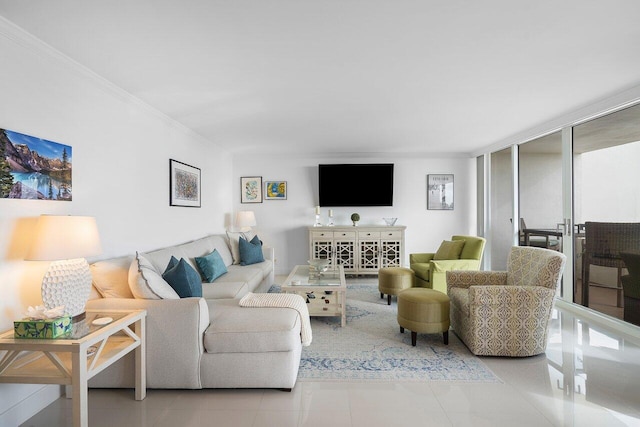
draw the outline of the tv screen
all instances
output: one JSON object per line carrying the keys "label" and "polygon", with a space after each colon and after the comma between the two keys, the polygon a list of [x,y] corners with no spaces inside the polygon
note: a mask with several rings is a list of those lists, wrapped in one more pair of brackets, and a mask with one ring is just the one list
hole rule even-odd
{"label": "tv screen", "polygon": [[393,206],[394,164],[319,164],[319,205],[325,207],[387,206]]}

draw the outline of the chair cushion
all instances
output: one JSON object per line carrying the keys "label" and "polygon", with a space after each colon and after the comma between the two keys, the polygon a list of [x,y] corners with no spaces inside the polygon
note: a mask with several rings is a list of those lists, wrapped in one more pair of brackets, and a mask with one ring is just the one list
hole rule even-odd
{"label": "chair cushion", "polygon": [[459,259],[461,253],[464,246],[465,242],[464,240],[449,241],[444,240],[441,244],[434,256],[433,260],[446,260]]}
{"label": "chair cushion", "polygon": [[430,277],[429,271],[431,270],[432,264],[430,263],[414,263],[410,265],[411,268],[414,272],[416,277],[418,277],[424,280],[429,281],[429,277]]}

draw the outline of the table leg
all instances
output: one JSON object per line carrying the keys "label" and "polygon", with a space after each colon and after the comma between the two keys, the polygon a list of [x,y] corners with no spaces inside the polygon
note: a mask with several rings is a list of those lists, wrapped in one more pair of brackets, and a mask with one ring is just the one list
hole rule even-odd
{"label": "table leg", "polygon": [[72,390],[73,400],[72,404],[73,422],[73,427],[88,427],[88,397],[87,359],[86,348],[81,345],[79,351],[72,353]]}
{"label": "table leg", "polygon": [[140,338],[140,345],[134,350],[135,360],[135,400],[143,400],[146,396],[146,332],[145,317],[143,317],[138,321],[134,325],[136,335]]}

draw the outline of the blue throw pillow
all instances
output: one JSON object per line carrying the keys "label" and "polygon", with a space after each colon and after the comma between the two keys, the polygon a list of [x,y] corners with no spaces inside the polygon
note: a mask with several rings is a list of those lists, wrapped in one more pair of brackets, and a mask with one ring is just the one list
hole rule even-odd
{"label": "blue throw pillow", "polygon": [[211,253],[203,257],[195,257],[196,264],[202,276],[206,282],[210,283],[222,275],[227,273],[227,269],[222,258],[216,248]]}
{"label": "blue throw pillow", "polygon": [[262,244],[257,235],[252,238],[250,242],[240,236],[239,240],[240,264],[244,266],[257,263],[264,261],[262,250]]}
{"label": "blue throw pillow", "polygon": [[163,274],[174,268],[179,262],[179,261],[175,256],[171,256],[171,258]]}
{"label": "blue throw pillow", "polygon": [[202,284],[200,276],[198,272],[182,258],[170,268],[168,267],[171,265],[174,258],[172,257],[167,268],[162,276],[176,292],[181,298],[192,297],[202,297]]}

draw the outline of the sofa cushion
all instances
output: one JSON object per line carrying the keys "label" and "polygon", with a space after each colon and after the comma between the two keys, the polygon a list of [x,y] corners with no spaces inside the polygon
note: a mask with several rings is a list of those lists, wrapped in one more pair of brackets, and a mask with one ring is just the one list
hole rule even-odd
{"label": "sofa cushion", "polygon": [[175,257],[172,257],[165,271],[162,275],[162,278],[166,280],[181,298],[194,297],[202,297],[202,284],[200,274],[182,258],[178,262]]}
{"label": "sofa cushion", "polygon": [[226,234],[227,234],[228,247],[229,247],[233,260],[233,264],[240,264],[239,239],[242,237],[250,241],[255,235],[251,230],[244,232],[236,232],[227,230]]}
{"label": "sofa cushion", "polygon": [[253,292],[261,283],[265,276],[264,270],[262,267],[264,263],[259,263],[248,266],[234,265],[228,267],[228,273],[218,278],[213,284],[239,282],[246,283],[248,287],[248,291]]}
{"label": "sofa cushion", "polygon": [[433,260],[448,260],[459,259],[465,242],[464,240],[457,240],[453,241],[443,241],[434,256]]}
{"label": "sofa cushion", "polygon": [[213,282],[216,279],[227,272],[227,268],[216,248],[214,251],[203,257],[195,257],[196,264],[204,280],[209,283]]}
{"label": "sofa cushion", "polygon": [[162,277],[148,259],[140,253],[136,252],[136,257],[132,262],[129,270],[128,281],[130,289],[135,298],[144,299],[179,299],[180,297],[166,281]]}
{"label": "sofa cushion", "polygon": [[202,283],[202,288],[203,298],[208,300],[221,299],[240,299],[250,291],[246,282],[238,281],[221,282],[218,280],[212,283]]}
{"label": "sofa cushion", "polygon": [[90,266],[93,284],[95,288],[103,298],[134,298],[128,283],[128,273],[132,260],[132,256],[124,256],[107,260],[94,262]]}
{"label": "sofa cushion", "polygon": [[243,266],[259,263],[264,261],[264,257],[262,251],[262,243],[256,234],[249,242],[244,238],[240,237],[239,241],[240,263]]}
{"label": "sofa cushion", "polygon": [[218,250],[223,260],[227,266],[232,264],[233,260],[226,239],[221,236],[212,235],[189,242],[143,253],[143,254],[152,264],[159,273],[163,272],[170,259],[174,255],[177,259],[184,258],[193,268],[197,270],[197,266],[195,262],[195,257],[201,257],[213,252],[214,249]]}
{"label": "sofa cushion", "polygon": [[204,345],[206,353],[251,353],[285,351],[290,351],[300,344],[300,320],[296,310],[285,308],[250,308],[240,307],[237,300],[215,300],[210,305],[210,312],[211,322],[204,335]]}

